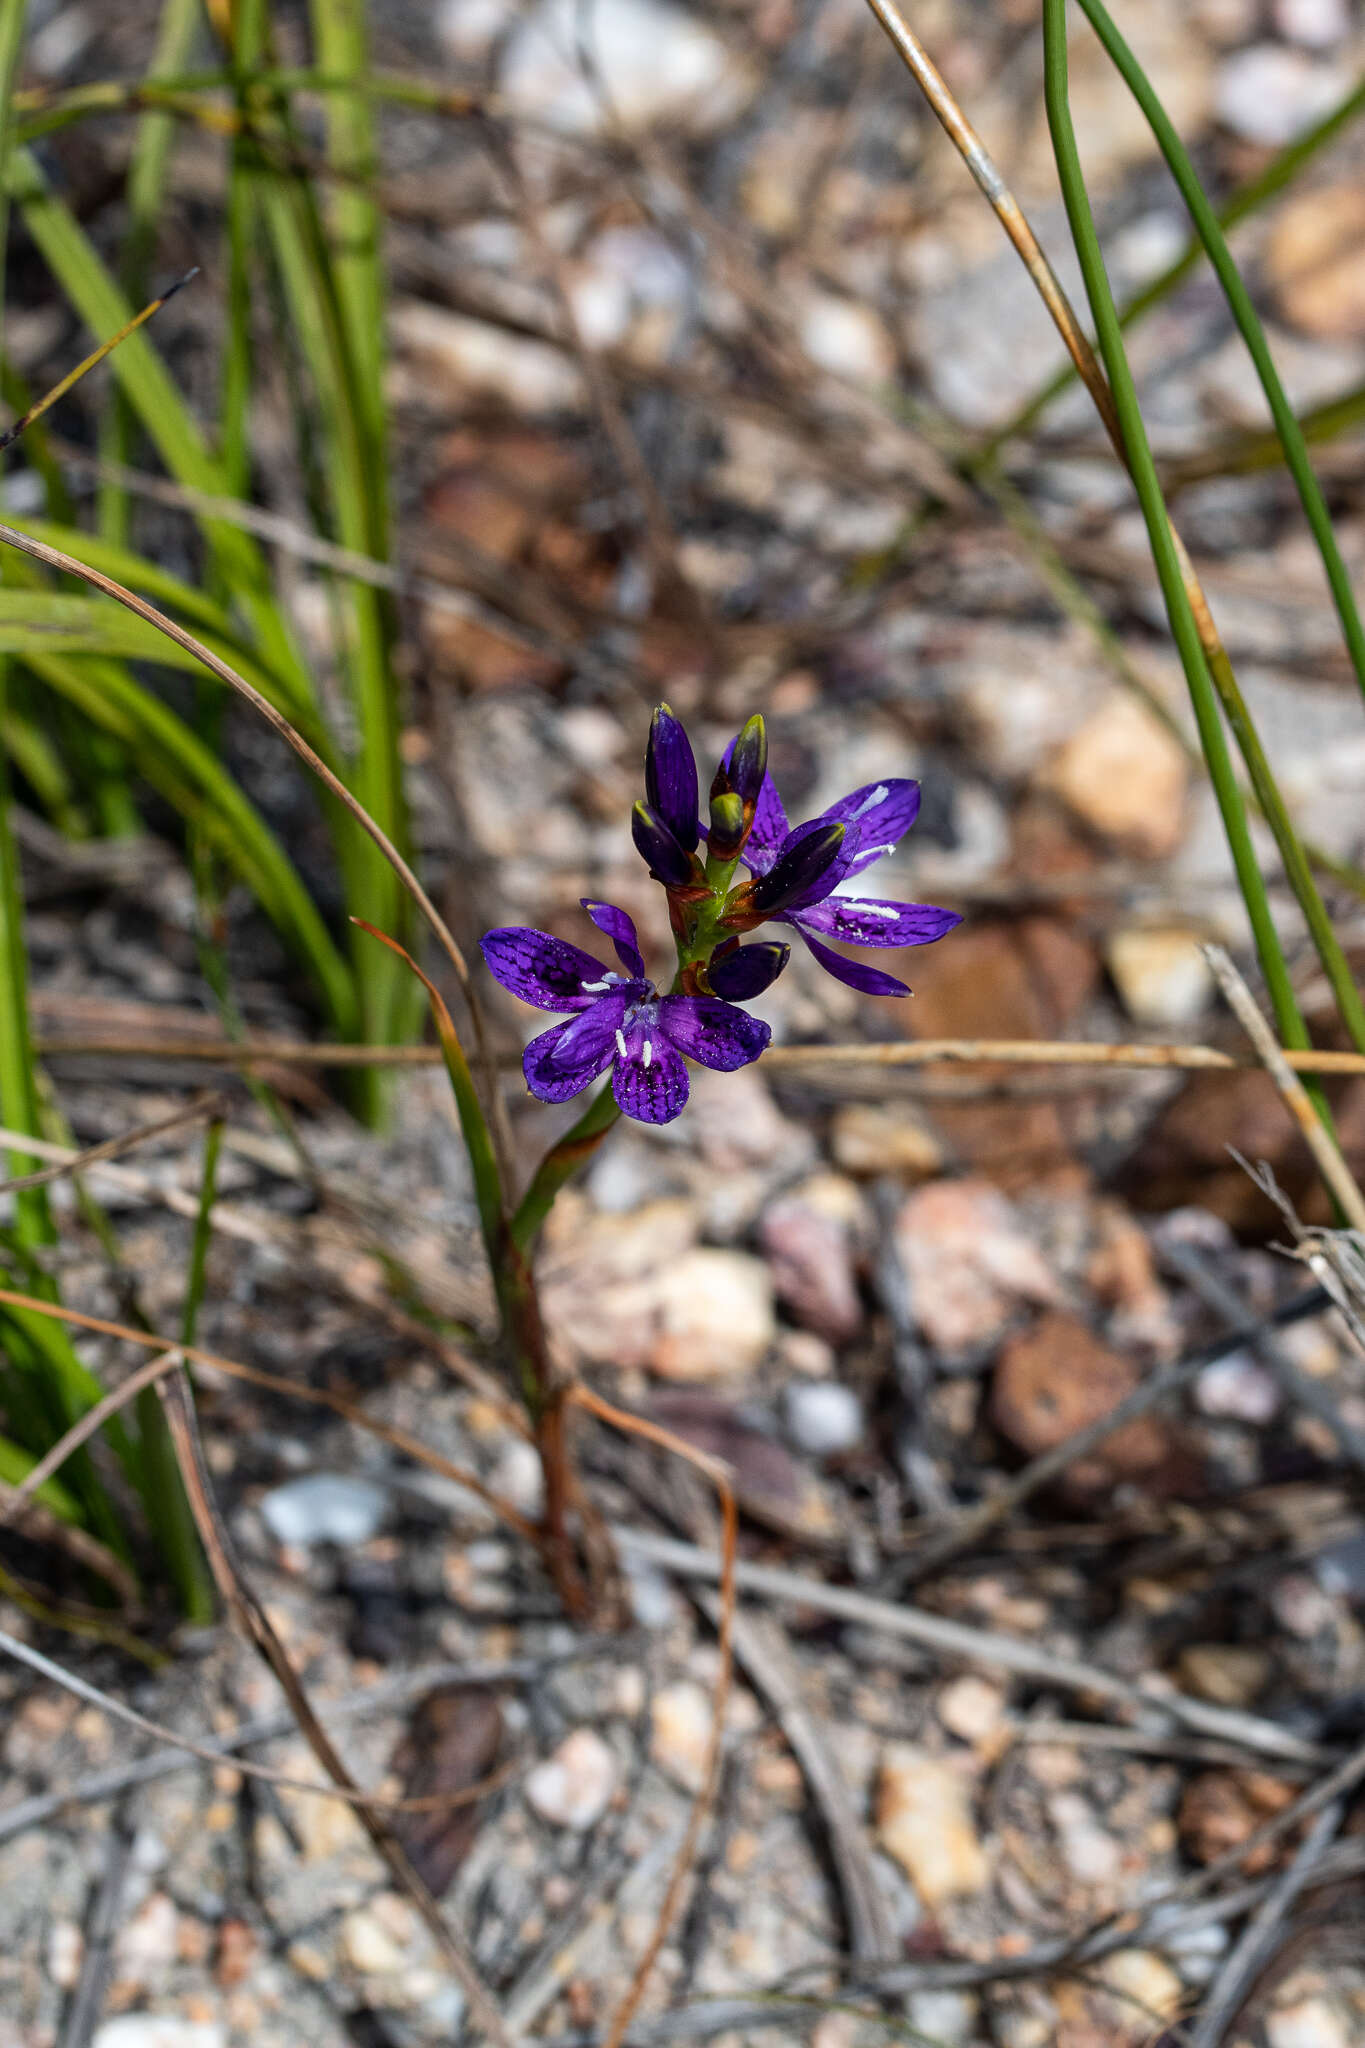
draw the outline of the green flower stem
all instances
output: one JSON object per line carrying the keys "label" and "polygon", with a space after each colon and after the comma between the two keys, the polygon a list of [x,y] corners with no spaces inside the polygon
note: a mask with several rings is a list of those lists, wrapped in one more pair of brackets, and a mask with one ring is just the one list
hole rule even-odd
{"label": "green flower stem", "polygon": [[1234,775],[1211,676],[1154,465],[1095,228],[1069,111],[1065,0],[1043,0],[1046,109],[1064,202],[1111,388],[1126,459],[1135,484],[1172,631],[1185,673],[1199,734],[1283,1045],[1302,1048],[1310,1041],[1297,1004],[1253,848],[1247,816]]}
{"label": "green flower stem", "polygon": [[[1287,188],[1302,168],[1334,140],[1365,110],[1365,79],[1317,123],[1273,158],[1257,175],[1233,193],[1214,216],[1221,228],[1226,229],[1255,214]],[[1196,269],[1203,247],[1199,235],[1193,235],[1179,256],[1126,303],[1117,317],[1125,330],[1162,302]],[[1007,442],[1026,432],[1077,377],[1075,366],[1069,361],[988,438],[976,459],[993,458]]]}
{"label": "green flower stem", "polygon": [[546,1152],[510,1221],[510,1238],[518,1254],[529,1256],[558,1191],[591,1158],[621,1114],[608,1082],[569,1131]]}
{"label": "green flower stem", "polygon": [[1145,116],[1194,224],[1196,234],[1214,270],[1262,385],[1303,509],[1321,557],[1357,681],[1365,695],[1365,632],[1322,491],[1309,459],[1306,442],[1276,368],[1262,326],[1219,223],[1179,137],[1150,81],[1100,0],[1078,0],[1081,7]]}

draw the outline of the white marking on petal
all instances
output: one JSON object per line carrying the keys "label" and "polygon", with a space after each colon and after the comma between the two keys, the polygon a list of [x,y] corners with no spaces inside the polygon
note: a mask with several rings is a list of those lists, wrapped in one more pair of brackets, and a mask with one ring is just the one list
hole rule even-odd
{"label": "white marking on petal", "polygon": [[856,913],[859,917],[894,921],[900,914],[898,907],[861,900],[855,898],[848,901],[848,912]]}
{"label": "white marking on petal", "polygon": [[885,801],[889,795],[889,786],[879,784],[871,791],[852,815],[849,822],[855,822]]}
{"label": "white marking on petal", "polygon": [[612,979],[609,977],[600,981],[592,983],[582,981],[580,985],[582,993],[595,994],[608,992],[612,985]]}
{"label": "white marking on petal", "polygon": [[652,1042],[648,1037],[643,1040],[642,1055],[642,1066],[648,1070],[652,1062],[653,1052]]}
{"label": "white marking on petal", "polygon": [[624,1059],[627,1057],[627,1047],[623,1032],[619,1027],[614,1034],[619,1056]]}

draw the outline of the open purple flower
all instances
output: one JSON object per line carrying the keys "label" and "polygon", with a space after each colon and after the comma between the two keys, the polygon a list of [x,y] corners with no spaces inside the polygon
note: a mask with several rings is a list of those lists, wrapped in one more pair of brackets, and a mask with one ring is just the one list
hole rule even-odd
{"label": "open purple flower", "polygon": [[673,1121],[688,1100],[689,1084],[684,1056],[717,1071],[732,1071],[757,1059],[769,1043],[770,1027],[722,998],[659,993],[646,977],[633,920],[615,905],[583,899],[592,922],[612,940],[623,973],[551,934],[527,928],[497,928],[479,942],[489,970],[506,989],[537,1008],[572,1014],[532,1040],[523,1053],[523,1070],[531,1094],[554,1103],[574,1097],[610,1068],[614,1098],[625,1115],[650,1124]]}
{"label": "open purple flower", "polygon": [[936,941],[961,922],[959,914],[941,908],[854,895],[845,885],[884,855],[892,852],[914,823],[920,805],[919,783],[902,777],[865,785],[832,805],[818,817],[792,829],[771,776],[765,773],[742,858],[757,880],[753,908],[764,908],[764,883],[771,887],[822,856],[834,836],[828,828],[842,824],[845,834],[816,878],[793,898],[783,889],[768,916],[795,927],[821,966],[840,981],[866,994],[898,996],[909,994],[907,986],[890,975],[832,950],[826,940],[877,948],[896,948]]}

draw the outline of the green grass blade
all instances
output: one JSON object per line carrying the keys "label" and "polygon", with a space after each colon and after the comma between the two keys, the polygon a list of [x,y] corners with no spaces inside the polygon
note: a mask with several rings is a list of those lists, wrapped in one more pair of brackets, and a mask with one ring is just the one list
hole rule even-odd
{"label": "green grass blade", "polygon": [[1328,509],[1308,455],[1305,440],[1276,368],[1262,326],[1217,219],[1177,133],[1148,78],[1100,0],[1078,0],[1081,7],[1147,120],[1194,224],[1196,234],[1214,270],[1257,373],[1309,526],[1320,554],[1349,655],[1361,690],[1365,695],[1365,634]]}
{"label": "green grass blade", "polygon": [[[34,159],[25,151],[15,151],[8,162],[6,182],[46,263],[87,326],[99,337],[118,331],[135,312],[66,206],[50,192]],[[190,489],[226,496],[229,482],[144,330],[129,335],[110,358],[110,364],[171,476]],[[264,658],[273,670],[294,680],[299,707],[312,703],[312,686],[270,587],[261,553],[252,538],[240,529],[205,516],[200,524],[224,578],[249,616]]]}
{"label": "green grass blade", "polygon": [[118,662],[35,652],[25,658],[38,676],[98,725],[122,739],[139,772],[186,818],[192,820],[245,882],[313,976],[333,1028],[343,1037],[353,1035],[357,1014],[351,970],[331,940],[308,891],[273,834],[210,749],[159,699],[133,680]]}
{"label": "green grass blade", "polygon": [[[78,1500],[53,1477],[43,1481],[32,1496],[70,1525],[80,1525],[83,1519]],[[39,1459],[0,1434],[0,1480],[9,1486],[16,1486],[25,1480]]]}
{"label": "green grass blade", "polygon": [[1120,425],[1126,459],[1135,484],[1173,636],[1184,668],[1199,734],[1283,1045],[1305,1047],[1308,1041],[1252,844],[1248,820],[1233,771],[1215,690],[1184,581],[1152,456],[1092,215],[1069,110],[1065,0],[1043,0],[1046,110],[1064,203]]}
{"label": "green grass blade", "polygon": [[[1363,79],[1325,116],[1276,155],[1259,173],[1235,191],[1214,216],[1223,230],[1254,215],[1290,185],[1299,172],[1365,112],[1365,83]],[[1192,235],[1183,252],[1127,301],[1117,316],[1125,331],[1170,296],[1196,269],[1204,248],[1198,235]],[[988,457],[996,455],[1005,443],[1028,430],[1051,404],[1076,381],[1076,369],[1069,361],[1000,427],[993,431],[981,452]]]}

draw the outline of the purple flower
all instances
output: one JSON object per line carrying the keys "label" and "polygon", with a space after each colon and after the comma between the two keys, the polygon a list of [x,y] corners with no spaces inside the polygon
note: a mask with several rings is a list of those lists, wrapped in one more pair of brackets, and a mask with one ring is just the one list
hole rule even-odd
{"label": "purple flower", "polygon": [[689,1083],[683,1055],[717,1071],[732,1071],[758,1058],[769,1042],[771,1027],[718,997],[659,994],[647,978],[632,918],[614,905],[583,899],[592,922],[611,939],[624,974],[555,936],[528,928],[497,928],[480,941],[485,961],[497,980],[522,1000],[544,1010],[572,1013],[526,1046],[522,1064],[529,1091],[543,1101],[569,1100],[610,1068],[613,1094],[623,1113],[646,1123],[663,1124],[677,1117],[688,1099]]}
{"label": "purple flower", "polygon": [[[910,993],[906,985],[888,974],[835,952],[825,940],[870,947],[896,948],[936,941],[962,921],[957,913],[932,906],[877,899],[846,892],[844,885],[897,846],[916,820],[920,799],[919,783],[902,777],[864,786],[832,805],[817,818],[792,829],[771,776],[765,773],[743,859],[755,877],[754,908],[763,908],[765,891],[814,865],[820,871],[794,898],[781,888],[782,907],[769,910],[769,916],[796,928],[821,966],[837,979],[864,993],[899,997]],[[825,861],[836,824],[845,827],[842,841]]]}

